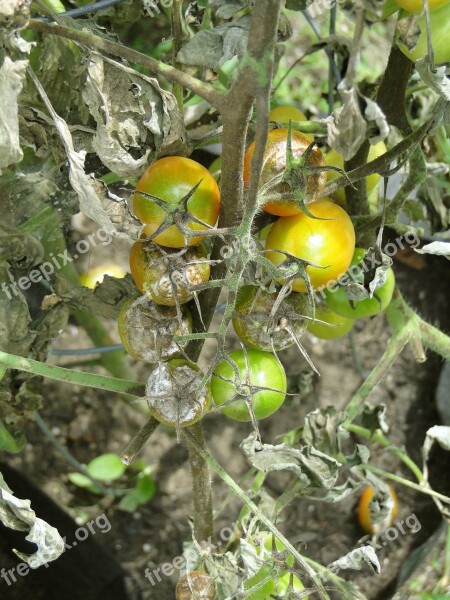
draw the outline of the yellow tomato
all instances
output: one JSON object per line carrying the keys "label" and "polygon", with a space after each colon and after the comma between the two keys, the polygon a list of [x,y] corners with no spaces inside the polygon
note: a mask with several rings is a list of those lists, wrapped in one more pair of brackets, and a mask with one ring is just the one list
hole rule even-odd
{"label": "yellow tomato", "polygon": [[97,283],[101,283],[106,275],[118,278],[123,278],[126,273],[125,269],[118,265],[113,263],[109,263],[101,265],[91,268],[88,272],[84,272],[80,274],[80,280],[82,285],[89,288],[94,289]]}
{"label": "yellow tomato", "polygon": [[[268,234],[266,243],[267,257],[273,264],[278,265],[284,261],[287,256],[276,250],[287,252],[295,257],[309,262],[318,266],[307,266],[307,271],[313,289],[320,289],[333,281],[337,281],[346,271],[350,265],[353,256],[355,245],[355,232],[351,219],[341,207],[327,199],[322,199],[308,205],[309,212],[317,218],[312,218],[303,213],[291,216],[281,217],[274,222]],[[307,288],[302,278],[295,278],[292,283],[292,289],[297,292],[306,292]]]}
{"label": "yellow tomato", "polygon": [[[422,0],[396,0],[397,4],[402,8],[407,11],[413,13],[418,13],[422,11],[423,7]],[[439,8],[448,4],[449,0],[428,0],[429,11],[433,11]]]}
{"label": "yellow tomato", "polygon": [[280,123],[288,123],[289,120],[296,121],[307,121],[307,118],[302,111],[295,107],[287,105],[282,105],[274,108],[270,111],[269,116],[269,121],[274,121]]}

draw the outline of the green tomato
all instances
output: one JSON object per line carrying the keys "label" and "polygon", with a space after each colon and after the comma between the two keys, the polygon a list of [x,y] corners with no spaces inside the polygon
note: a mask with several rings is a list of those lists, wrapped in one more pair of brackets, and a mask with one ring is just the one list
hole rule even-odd
{"label": "green tomato", "polygon": [[[350,303],[345,285],[337,285],[332,288],[324,290],[327,304],[330,309],[339,315],[351,319],[361,318],[373,316],[385,310],[391,301],[395,285],[395,277],[392,268],[388,268],[386,282],[375,291],[376,296],[359,301]],[[358,265],[361,261],[364,255],[364,249],[357,248],[351,263],[351,267]]]}
{"label": "green tomato", "polygon": [[[253,349],[232,351],[228,356],[235,364],[239,373],[239,379],[236,379],[236,374],[231,364],[224,359],[216,367],[211,378],[211,390],[214,402],[217,406],[221,406],[232,400],[232,401],[221,409],[226,416],[238,421],[251,421],[251,415],[243,398],[251,396],[253,409],[256,419],[262,419],[269,416],[279,409],[284,400],[287,387],[286,375],[283,367],[276,357],[271,353]],[[250,386],[271,389],[252,390]]]}
{"label": "green tomato", "polygon": [[[434,51],[434,56],[435,64],[439,65],[450,61],[450,3],[447,4],[430,12],[430,22],[431,38]],[[427,43],[426,24],[424,15],[421,15],[417,21],[420,31],[420,35],[414,48],[410,49],[398,39],[397,43],[401,51],[411,60],[415,62],[424,57],[427,53]]]}
{"label": "green tomato", "polygon": [[[318,338],[331,340],[339,338],[347,334],[353,327],[354,323],[354,319],[347,318],[338,314],[329,308],[328,306],[316,305],[315,310],[315,315],[316,321],[309,321],[307,325],[307,330]],[[318,322],[323,321],[324,323]]]}
{"label": "green tomato", "polygon": [[220,182],[222,163],[222,157],[218,156],[210,165],[208,169],[208,171],[212,174],[214,178],[218,183]]}

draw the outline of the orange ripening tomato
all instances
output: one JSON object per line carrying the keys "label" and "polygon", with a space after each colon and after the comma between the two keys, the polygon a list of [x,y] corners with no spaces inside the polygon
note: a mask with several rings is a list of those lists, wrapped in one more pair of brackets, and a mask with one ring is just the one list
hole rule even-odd
{"label": "orange ripening tomato", "polygon": [[[274,265],[279,265],[285,260],[286,256],[276,250],[286,251],[295,257],[317,265],[306,268],[313,289],[319,289],[333,281],[337,281],[346,271],[350,265],[355,247],[355,232],[351,219],[341,207],[327,199],[322,199],[309,205],[308,210],[319,219],[312,218],[303,213],[297,215],[279,218],[272,226],[268,234],[266,242],[267,257]],[[292,289],[297,292],[307,292],[306,284],[302,278],[295,278],[292,283]]]}
{"label": "orange ripening tomato", "polygon": [[[185,212],[182,200],[190,194],[195,186],[199,184],[197,188],[187,202],[187,211],[195,218],[210,226],[214,226],[218,218],[220,205],[220,194],[218,185],[211,173],[203,166],[189,158],[170,156],[158,160],[149,167],[138,182],[136,188],[136,193],[133,198],[133,211],[135,215],[145,226],[143,234],[147,236],[153,235],[163,223],[167,213],[163,208],[164,204],[171,205],[179,205],[179,212]],[[204,236],[190,237],[188,241],[176,224],[169,226],[152,239],[156,244],[173,248],[198,245]],[[191,221],[187,224],[190,230],[205,230],[205,225]],[[141,191],[161,199],[162,206],[153,200],[137,193]]]}
{"label": "orange ripening tomato", "polygon": [[[259,183],[260,187],[269,182],[275,177],[283,173],[286,168],[288,128],[269,130],[263,166]],[[279,216],[289,216],[302,213],[302,210],[294,200],[269,201],[262,206],[263,210],[271,214]],[[299,132],[292,129],[291,134],[292,151],[294,158],[299,159],[310,144],[312,140]],[[312,196],[323,190],[326,183],[326,172],[322,171],[308,176],[305,193]],[[244,183],[247,188],[250,181],[250,169],[255,147],[255,141],[247,149],[244,159]],[[322,152],[314,147],[307,162],[307,167],[322,167],[326,164]],[[289,187],[285,182],[272,187],[272,193],[280,193],[289,192]]]}
{"label": "orange ripening tomato", "polygon": [[373,524],[370,508],[370,503],[374,494],[374,487],[369,486],[364,489],[359,501],[357,512],[358,521],[363,531],[370,534],[377,533],[375,534],[381,533],[391,525],[394,523],[398,513],[398,498],[392,486],[389,486],[390,493],[393,503],[390,511],[385,521],[381,524]]}

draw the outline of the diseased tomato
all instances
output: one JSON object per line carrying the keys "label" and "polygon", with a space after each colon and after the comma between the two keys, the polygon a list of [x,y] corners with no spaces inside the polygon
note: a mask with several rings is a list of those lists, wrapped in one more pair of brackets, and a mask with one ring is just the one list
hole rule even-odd
{"label": "diseased tomato", "polygon": [[[335,150],[331,149],[325,155],[326,164],[344,169],[344,157],[336,152]],[[367,162],[373,161],[380,156],[386,153],[387,149],[383,141],[370,146]],[[367,192],[368,194],[378,185],[381,178],[379,174],[375,173],[367,177]],[[336,200],[339,204],[345,208],[346,204],[345,188],[340,188],[332,194],[332,198]],[[327,174],[328,182],[341,175],[337,171],[331,170],[326,172]]]}
{"label": "diseased tomato", "polygon": [[162,359],[166,360],[179,354],[181,349],[186,346],[187,342],[176,342],[172,339],[176,335],[186,335],[192,332],[192,319],[188,310],[183,307],[181,323],[178,318],[176,309],[172,307],[159,306],[145,296],[136,296],[129,299],[122,307],[117,320],[119,335],[126,351],[135,359],[151,363],[155,363]]}
{"label": "diseased tomato", "polygon": [[[418,13],[422,11],[423,7],[422,0],[396,0],[396,3],[405,10],[412,13]],[[434,11],[439,8],[448,4],[450,0],[428,0],[428,6],[430,11]]]}
{"label": "diseased tomato", "polygon": [[293,345],[295,341],[289,330],[299,339],[306,327],[305,315],[310,316],[312,311],[311,302],[306,295],[293,292],[283,300],[275,314],[271,317],[271,312],[277,299],[277,293],[271,294],[256,286],[247,285],[240,288],[235,308],[235,315],[232,322],[236,333],[246,346],[261,350],[272,351],[272,344],[275,351],[283,350]]}
{"label": "diseased tomato", "polygon": [[[398,513],[398,501],[397,496],[392,486],[389,486],[390,497],[380,498],[374,498],[374,488],[369,486],[364,489],[359,501],[357,512],[358,521],[364,532],[371,534],[375,533],[377,534],[381,533],[391,525],[393,524]],[[374,515],[379,512],[380,521],[376,523]],[[372,512],[372,506],[375,510],[375,513]]]}
{"label": "diseased tomato", "polygon": [[194,294],[191,290],[192,286],[203,284],[209,280],[210,272],[210,266],[207,260],[207,251],[203,244],[181,250],[173,250],[160,247],[152,242],[138,241],[132,246],[130,254],[130,270],[136,285],[141,292],[149,295],[156,304],[171,306],[176,306],[176,296],[180,305],[194,298]]}
{"label": "diseased tomato", "polygon": [[392,268],[388,269],[385,283],[380,288],[376,289],[373,297],[357,301],[349,299],[347,286],[351,283],[353,269],[361,272],[364,255],[364,249],[357,248],[348,273],[341,280],[342,285],[337,284],[324,290],[327,305],[335,312],[344,317],[352,319],[368,317],[373,316],[386,309],[391,301],[395,286],[395,277]]}
{"label": "diseased tomato", "polygon": [[[206,168],[194,161],[183,157],[171,156],[158,160],[149,167],[138,182],[133,200],[133,211],[135,215],[145,226],[143,235],[152,236],[164,222],[168,212],[162,207],[167,204],[167,210],[176,208],[180,217],[186,213],[183,201],[188,195],[192,193],[187,203],[187,212],[192,216],[206,224],[206,226],[190,220],[187,227],[193,231],[206,229],[206,227],[215,225],[219,214],[220,200],[220,192],[216,181]],[[187,240],[177,224],[172,224],[152,239],[155,243],[172,248],[179,248],[189,245],[193,246],[199,244],[204,237],[200,236],[191,237]],[[137,192],[144,192],[160,199],[163,206],[158,205],[153,199],[142,195]],[[198,189],[192,192],[196,185]]]}
{"label": "diseased tomato", "polygon": [[[308,321],[307,328],[310,333],[321,339],[326,339],[330,340],[339,338],[347,334],[354,327],[354,319],[350,319],[342,316],[334,312],[327,305],[316,305],[315,310],[315,321]],[[323,321],[324,323],[318,322]]]}
{"label": "diseased tomato", "polygon": [[[283,173],[286,168],[287,148],[288,128],[282,128],[269,131],[267,144],[264,156],[264,162],[259,184],[261,187]],[[262,207],[265,212],[279,216],[287,216],[302,213],[302,208],[295,202],[294,195],[292,200],[279,200],[267,202]],[[319,193],[324,188],[326,181],[326,173],[322,171],[308,176],[304,192],[309,196]],[[291,130],[292,154],[298,160],[312,141],[299,131]],[[250,180],[251,161],[254,153],[255,141],[247,149],[244,160],[244,184],[248,187]],[[319,148],[314,148],[307,162],[307,167],[320,167],[325,166],[325,160]],[[291,190],[286,182],[281,182],[271,188],[271,193],[297,192],[302,190],[300,189],[301,183],[297,189]]]}
{"label": "diseased tomato", "polygon": [[[318,266],[307,266],[307,271],[313,289],[319,289],[333,281],[337,281],[348,269],[353,255],[355,242],[355,232],[350,218],[341,207],[327,199],[322,199],[309,205],[308,210],[319,219],[312,218],[303,213],[288,217],[281,217],[272,225],[266,240],[267,257],[273,264],[278,265],[284,261],[286,256],[275,250],[285,251],[300,259],[313,263]],[[297,277],[292,284],[293,291],[306,293],[307,289],[303,279]]]}
{"label": "diseased tomato", "polygon": [[169,426],[184,427],[192,425],[201,419],[212,403],[209,383],[199,391],[199,387],[204,375],[197,366],[184,359],[173,359],[165,363],[161,363],[149,376],[146,387],[146,397],[151,414],[159,421]]}
{"label": "diseased tomato", "polygon": [[216,588],[214,580],[210,575],[200,571],[190,571],[181,577],[176,588],[176,600],[216,600]]}
{"label": "diseased tomato", "polygon": [[266,418],[278,410],[284,401],[287,386],[286,377],[283,366],[272,353],[252,349],[247,350],[236,350],[229,353],[228,358],[234,362],[239,374],[238,379],[231,363],[224,359],[216,366],[211,379],[211,389],[214,402],[226,416],[238,421],[251,421],[251,416],[244,398],[250,399],[256,419]]}
{"label": "diseased tomato", "polygon": [[[450,3],[448,3],[430,12],[430,23],[431,37],[434,53],[434,60],[436,65],[439,65],[450,62]],[[397,44],[401,51],[411,60],[416,62],[427,54],[427,43],[426,24],[424,15],[420,15],[416,23],[420,30],[420,34],[414,47],[412,48],[406,46],[400,35],[397,38]]]}

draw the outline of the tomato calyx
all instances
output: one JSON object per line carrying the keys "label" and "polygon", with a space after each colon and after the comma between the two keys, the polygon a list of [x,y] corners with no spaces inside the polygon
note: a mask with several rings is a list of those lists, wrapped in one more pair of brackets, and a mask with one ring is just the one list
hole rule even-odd
{"label": "tomato calyx", "polygon": [[153,241],[159,235],[175,224],[188,242],[190,238],[195,238],[202,234],[206,233],[198,230],[192,231],[188,224],[195,223],[200,225],[207,229],[213,229],[213,227],[198,218],[188,211],[188,203],[201,184],[204,179],[200,179],[189,191],[186,195],[181,198],[176,204],[169,203],[158,197],[143,191],[137,191],[136,195],[149,199],[166,212],[163,221],[154,232],[150,235],[143,237],[141,241]]}
{"label": "tomato calyx", "polygon": [[149,376],[146,388],[146,398],[151,413],[157,420],[170,426],[174,426],[178,429],[182,427],[190,426],[202,418],[205,412],[209,409],[211,402],[211,396],[209,384],[202,386],[202,382],[204,375],[197,365],[184,359],[173,359],[165,363],[161,363]]}
{"label": "tomato calyx", "polygon": [[[305,283],[309,297],[312,298],[313,290],[307,270],[308,266],[320,269],[326,269],[328,265],[319,265],[309,261],[297,257],[287,251],[276,248],[271,248],[269,252],[276,252],[285,256],[284,260],[276,266],[270,267],[271,275],[276,282],[282,281],[282,292],[284,293],[288,290],[292,289],[292,283],[297,279],[301,278]],[[327,219],[319,219],[322,220],[329,220]]]}
{"label": "tomato calyx", "polygon": [[289,123],[286,144],[286,166],[284,170],[281,174],[277,175],[260,188],[261,201],[260,204],[263,205],[269,201],[265,194],[275,187],[282,185],[287,186],[289,191],[282,194],[282,197],[290,201],[294,200],[301,210],[310,217],[316,219],[321,219],[324,217],[318,217],[312,214],[307,208],[307,204],[314,200],[314,199],[308,191],[308,183],[310,178],[321,174],[325,167],[311,166],[311,161],[316,143],[313,139],[298,158],[295,157],[292,146],[292,132],[291,123]]}

